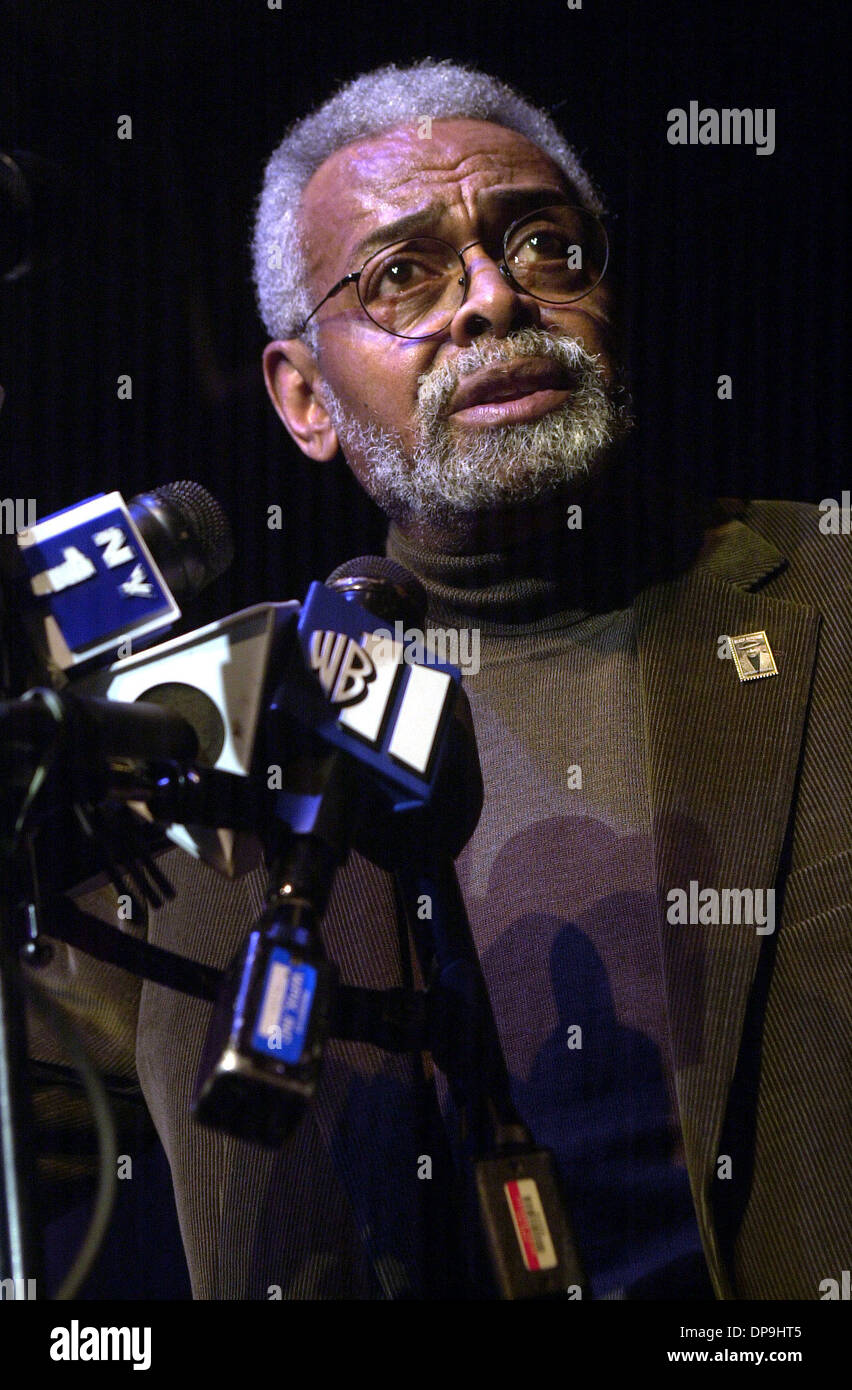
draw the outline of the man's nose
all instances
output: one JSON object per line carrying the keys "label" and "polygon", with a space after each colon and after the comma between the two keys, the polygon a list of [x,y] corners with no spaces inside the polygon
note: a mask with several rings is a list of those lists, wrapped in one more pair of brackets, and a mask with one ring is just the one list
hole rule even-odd
{"label": "man's nose", "polygon": [[[489,332],[500,339],[524,327],[540,326],[541,319],[538,301],[518,290],[502,273],[497,262],[479,249],[466,260],[468,283],[467,293],[450,326],[450,335],[456,346],[467,346],[475,339]],[[472,251],[473,244],[464,251]]]}

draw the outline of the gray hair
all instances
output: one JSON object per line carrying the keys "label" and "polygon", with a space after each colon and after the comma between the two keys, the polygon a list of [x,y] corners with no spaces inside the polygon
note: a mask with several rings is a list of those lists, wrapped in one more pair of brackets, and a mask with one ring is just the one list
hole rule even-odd
{"label": "gray hair", "polygon": [[[313,173],[339,148],[360,138],[377,134],[403,123],[457,117],[489,121],[520,133],[551,157],[573,187],[582,205],[597,214],[604,211],[604,203],[573,149],[567,143],[548,114],[493,77],[449,61],[423,60],[406,67],[388,65],[351,80],[310,115],[293,124],[269,159],[256,212],[252,246],[254,278],[260,315],[271,338],[293,337],[295,329],[312,310],[299,224],[302,194]],[[317,346],[313,323],[304,333],[313,348]]]}

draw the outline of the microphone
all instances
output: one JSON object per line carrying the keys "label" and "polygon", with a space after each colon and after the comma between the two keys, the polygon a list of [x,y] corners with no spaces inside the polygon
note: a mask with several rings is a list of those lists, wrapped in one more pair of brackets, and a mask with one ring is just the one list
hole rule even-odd
{"label": "microphone", "polygon": [[[383,791],[388,813],[403,812],[431,801],[446,746],[441,734],[460,687],[460,673],[448,664],[408,661],[404,645],[386,625],[400,609],[420,622],[424,621],[426,600],[422,587],[401,565],[381,557],[361,557],[336,570],[327,585],[311,584],[295,627],[305,662],[300,671],[313,670],[327,699],[317,702],[315,682],[284,680],[272,703],[271,714],[283,722],[295,713],[321,734],[324,743],[350,753],[371,770],[376,789]],[[308,689],[313,708],[305,708],[302,697]],[[370,610],[358,601],[363,596]]]}
{"label": "microphone", "polygon": [[233,559],[233,542],[227,518],[216,500],[198,483],[181,481],[143,493],[126,504],[120,493],[99,494],[50,516],[18,532],[12,590],[38,655],[58,687],[70,674],[136,643],[147,644],[181,617],[181,606],[226,569]]}
{"label": "microphone", "polygon": [[[404,845],[428,840],[434,849],[455,860],[473,834],[482,810],[482,775],[471,713],[458,671],[447,664],[413,661],[403,639],[423,634],[428,598],[422,583],[399,564],[385,556],[369,555],[348,560],[331,573],[324,585],[349,602],[357,602],[391,627],[374,628],[366,643],[376,658],[396,670],[396,696],[389,690],[387,699],[380,679],[371,686],[367,702],[341,717],[342,727],[363,738],[378,726],[381,734],[372,764],[380,777],[368,782],[363,795],[364,814],[354,836],[354,848],[386,870],[394,868]],[[327,730],[327,737],[335,742],[335,730]],[[442,684],[450,678],[452,692]]]}
{"label": "microphone", "polygon": [[167,484],[138,495],[129,502],[128,509],[139,533],[154,555],[165,580],[179,604],[187,603],[229,568],[234,559],[234,543],[229,521],[218,501],[196,481],[183,480]]}
{"label": "microphone", "polygon": [[70,689],[60,693],[36,688],[17,701],[0,701],[0,764],[5,776],[26,782],[32,777],[33,765],[56,734],[58,723],[73,731],[74,737],[65,761],[67,769],[75,779],[82,778],[96,787],[104,781],[101,766],[113,760],[147,759],[153,761],[192,760],[197,755],[198,745],[194,729],[176,713],[153,704],[122,705],[93,697],[82,697]]}
{"label": "microphone", "polygon": [[422,627],[426,617],[428,598],[425,589],[418,579],[398,563],[386,557],[369,555],[355,558],[336,567],[325,581],[325,586],[349,599],[355,600],[372,615],[390,622],[400,621],[413,627]]}
{"label": "microphone", "polygon": [[[312,584],[304,603],[260,604],[81,677],[74,687],[114,700],[159,703],[180,713],[195,729],[199,744],[199,768],[256,780],[276,794],[279,817],[294,829],[309,830],[312,802],[301,788],[284,785],[284,768],[295,761],[309,731],[322,742],[349,754],[362,768],[361,798],[365,811],[353,833],[353,846],[376,863],[390,868],[396,856],[396,837],[423,834],[427,824],[454,858],[475,828],[481,807],[482,785],[469,711],[455,667],[410,662],[386,625],[395,611],[407,622],[423,621],[426,600],[421,585],[401,567],[383,557],[362,557],[336,569],[327,586]],[[234,804],[246,804],[246,798],[221,799],[222,819],[218,827],[211,824],[211,779],[203,777],[162,787],[155,811],[160,820],[174,790],[177,823],[167,823],[168,838],[230,878],[255,868],[262,854],[257,836],[245,830],[244,817],[232,819]],[[357,600],[366,598],[377,619]],[[193,797],[198,819],[192,820]]]}
{"label": "microphone", "polygon": [[[296,602],[258,604],[76,679],[73,688],[114,701],[154,703],[180,714],[194,729],[198,743],[197,767],[200,773],[214,769],[222,778],[252,779],[266,787],[268,774],[263,734],[267,708],[285,660],[286,643],[301,606]],[[231,786],[232,800],[212,787],[214,804],[220,807],[221,823],[210,822],[210,778],[180,779],[179,809],[172,818],[166,814],[169,793],[178,789],[163,782],[154,811],[172,842],[229,878],[240,877],[258,865],[262,851],[256,832],[234,822],[230,814],[239,800],[237,787]]]}
{"label": "microphone", "polygon": [[0,152],[0,280],[11,282],[21,279],[33,269],[51,267],[58,260],[67,221],[64,208],[69,189],[67,174],[51,161],[33,152],[15,151],[11,153]]}
{"label": "microphone", "polygon": [[396,562],[370,557],[351,562],[326,585],[312,584],[295,626],[302,660],[290,660],[270,706],[269,748],[278,740],[289,751],[272,817],[264,834],[270,873],[267,909],[232,964],[209,1030],[196,1085],[192,1111],[198,1120],[240,1137],[274,1147],[282,1142],[316,1088],[337,985],[337,970],[324,957],[319,928],[336,870],[358,839],[360,827],[380,808],[383,824],[429,806],[438,820],[433,794],[445,763],[452,708],[460,696],[460,674],[452,668],[404,665],[401,648],[358,601],[365,596],[388,619],[426,614],[421,587]]}

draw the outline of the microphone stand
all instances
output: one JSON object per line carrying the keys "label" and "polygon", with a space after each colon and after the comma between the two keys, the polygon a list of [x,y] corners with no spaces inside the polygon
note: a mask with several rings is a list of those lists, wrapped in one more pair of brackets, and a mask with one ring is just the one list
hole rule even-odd
{"label": "microphone stand", "polygon": [[[14,908],[17,898],[18,879],[12,854],[14,821],[5,801],[0,800],[0,1280],[15,1279],[15,1294],[30,1287],[26,1280],[35,1280],[38,1294],[43,1272],[42,1243],[36,1233],[32,1134],[33,1126],[27,1072],[27,1038],[20,951],[22,944]],[[18,688],[23,675],[25,643],[18,641],[18,621],[0,585],[0,620],[6,639],[0,645],[0,684],[4,698]],[[4,559],[14,551],[14,541],[9,535],[0,537],[0,556]]]}
{"label": "microphone stand", "polygon": [[[35,950],[34,933],[32,942],[27,947],[20,917],[22,890],[19,868],[20,852],[15,844],[15,799],[8,794],[8,783],[0,817],[0,1280],[14,1279],[15,1297],[27,1297],[34,1280],[37,1297],[42,1286],[43,1254],[41,1238],[35,1219],[34,1129],[28,1074],[28,1041],[21,959],[22,949]],[[34,904],[28,908],[32,929],[38,927]],[[11,708],[4,702],[3,715]]]}
{"label": "microphone stand", "polygon": [[34,1280],[36,1290],[40,1290],[43,1270],[41,1242],[36,1233],[33,1152],[33,1127],[27,1075],[28,1064],[26,1023],[16,923],[10,907],[10,877],[8,861],[4,852],[0,884],[0,1280],[15,1280],[15,1297],[25,1297]]}
{"label": "microphone stand", "polygon": [[[14,1280],[15,1297],[29,1297],[32,1286],[43,1297],[44,1255],[41,1227],[36,1218],[36,1151],[30,1083],[30,1066],[22,960],[37,964],[45,958],[45,948],[39,937],[41,925],[32,835],[27,820],[38,826],[65,813],[77,768],[88,763],[80,751],[97,755],[100,708],[96,701],[80,708],[86,718],[79,724],[78,704],[49,691],[33,691],[30,698],[0,701],[0,971],[0,1280]],[[137,877],[137,882],[159,904],[157,893]],[[107,853],[108,869],[115,871]]]}

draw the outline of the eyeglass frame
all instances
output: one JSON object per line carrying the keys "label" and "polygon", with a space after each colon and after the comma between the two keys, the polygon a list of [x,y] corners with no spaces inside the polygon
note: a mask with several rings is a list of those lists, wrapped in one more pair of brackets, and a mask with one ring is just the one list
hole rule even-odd
{"label": "eyeglass frame", "polygon": [[[293,331],[295,336],[301,335],[310,321],[327,301],[351,283],[355,283],[359,304],[369,321],[382,331],[408,341],[425,341],[446,330],[454,315],[464,305],[470,286],[470,272],[463,259],[464,252],[481,243],[479,237],[460,249],[441,238],[424,234],[391,242],[370,254],[359,269],[348,273],[331,288],[310,313]],[[532,210],[513,220],[503,233],[502,258],[497,264],[499,271],[510,285],[521,294],[528,295],[541,303],[560,306],[578,302],[592,292],[602,281],[608,267],[610,255],[610,241],[602,216],[578,204],[554,203]],[[464,293],[448,323],[426,335],[408,335],[396,333],[374,319],[362,301],[358,282],[366,267],[377,257],[394,246],[402,245],[411,240],[431,240],[448,247],[458,258],[463,271]],[[602,270],[595,283],[571,300],[545,300],[525,288],[516,281],[506,262],[507,243],[511,233],[518,225],[552,208],[562,208],[579,212],[594,219],[599,225],[604,239],[605,253]]]}

